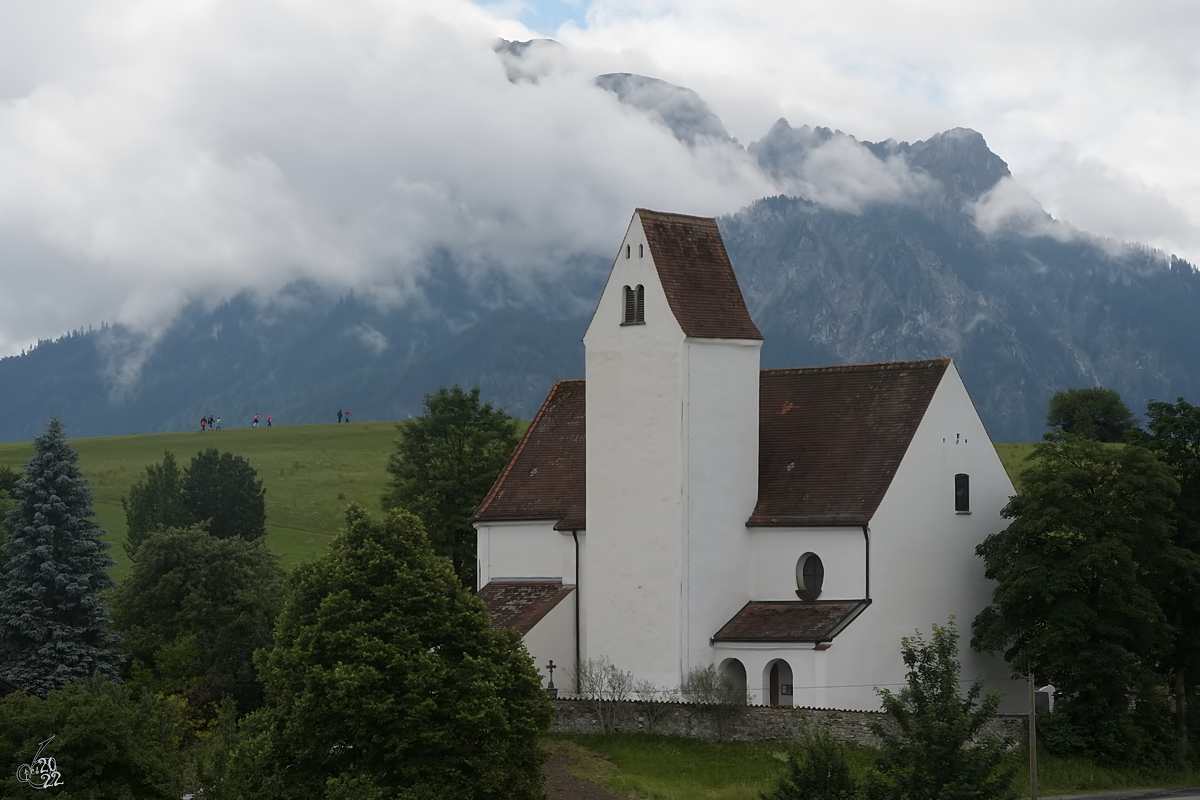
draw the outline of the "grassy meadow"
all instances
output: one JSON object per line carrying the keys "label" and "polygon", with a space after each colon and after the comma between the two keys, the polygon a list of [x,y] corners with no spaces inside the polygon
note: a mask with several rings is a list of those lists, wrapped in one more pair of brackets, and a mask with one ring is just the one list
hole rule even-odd
{"label": "grassy meadow", "polygon": [[[231,429],[214,432],[183,432],[71,440],[80,453],[80,468],[91,483],[96,499],[97,522],[107,531],[107,540],[113,543],[114,577],[120,578],[129,567],[124,548],[126,525],[120,497],[136,482],[144,477],[146,465],[161,461],[165,450],[173,452],[182,469],[202,449],[212,447],[245,457],[257,471],[266,489],[267,542],[287,569],[324,553],[333,534],[339,529],[347,503],[356,502],[375,512],[387,482],[386,463],[398,434],[394,422],[357,422],[350,424],[325,424]],[[18,468],[32,457],[32,443],[0,444],[0,464]]]}
{"label": "grassy meadow", "polygon": [[1014,485],[1019,489],[1020,481],[1020,476],[1028,467],[1027,457],[1033,452],[1036,443],[998,443],[994,445],[1003,465]]}

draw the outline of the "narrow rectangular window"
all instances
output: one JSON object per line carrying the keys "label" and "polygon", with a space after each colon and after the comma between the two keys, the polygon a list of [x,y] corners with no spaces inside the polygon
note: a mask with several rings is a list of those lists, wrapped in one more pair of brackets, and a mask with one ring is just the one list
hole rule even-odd
{"label": "narrow rectangular window", "polygon": [[640,323],[644,323],[644,285],[637,285],[635,293],[635,306],[634,321]]}
{"label": "narrow rectangular window", "polygon": [[970,513],[969,492],[969,475],[961,473],[955,475],[955,511],[959,513]]}
{"label": "narrow rectangular window", "polygon": [[635,291],[627,284],[624,288],[624,307],[623,324],[629,324],[635,322],[636,318],[636,304]]}

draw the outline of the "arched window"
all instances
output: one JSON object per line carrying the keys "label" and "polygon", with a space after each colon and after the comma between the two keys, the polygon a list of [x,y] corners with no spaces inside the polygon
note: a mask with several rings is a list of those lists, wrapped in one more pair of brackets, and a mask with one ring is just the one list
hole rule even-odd
{"label": "arched window", "polygon": [[623,287],[624,298],[623,317],[622,325],[644,324],[644,286],[639,284],[634,289],[627,285]]}
{"label": "arched window", "polygon": [[631,257],[631,245],[627,244],[626,247],[626,251],[625,255],[627,259]]}
{"label": "arched window", "polygon": [[815,553],[806,553],[798,560],[796,569],[797,595],[803,600],[814,600],[818,598],[822,589],[824,573],[823,564],[820,558]]}
{"label": "arched window", "polygon": [[645,257],[644,256],[644,244],[639,244],[639,258]]}
{"label": "arched window", "polygon": [[954,485],[955,503],[955,511],[958,513],[970,513],[969,480],[969,474],[960,473],[955,475]]}

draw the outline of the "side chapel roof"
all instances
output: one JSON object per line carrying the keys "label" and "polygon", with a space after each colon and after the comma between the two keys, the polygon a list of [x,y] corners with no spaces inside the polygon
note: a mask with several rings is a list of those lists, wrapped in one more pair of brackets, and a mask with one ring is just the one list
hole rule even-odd
{"label": "side chapel roof", "polygon": [[685,335],[694,338],[763,339],[747,308],[715,219],[637,209],[658,276],[672,312]]}
{"label": "side chapel roof", "polygon": [[474,519],[478,521],[532,520],[558,520],[557,528],[561,530],[581,529],[585,528],[586,456],[584,402],[584,380],[564,380],[555,384],[506,466],[477,510]]}
{"label": "side chapel roof", "polygon": [[[929,361],[768,370],[760,372],[759,494],[747,526],[843,526],[867,524],[877,510],[950,363],[947,358]],[[477,511],[475,521],[556,519],[558,530],[586,528],[585,381],[575,380],[556,383],[511,460]]]}
{"label": "side chapel roof", "polygon": [[525,635],[563,599],[574,590],[574,586],[565,586],[559,581],[500,580],[491,581],[480,590],[478,597],[485,603],[493,629],[512,628]]}

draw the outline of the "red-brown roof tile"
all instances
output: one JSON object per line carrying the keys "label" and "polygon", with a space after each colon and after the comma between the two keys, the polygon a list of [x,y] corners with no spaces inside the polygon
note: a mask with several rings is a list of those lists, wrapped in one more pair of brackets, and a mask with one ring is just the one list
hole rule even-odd
{"label": "red-brown roof tile", "polygon": [[555,384],[512,457],[477,510],[473,520],[478,522],[549,519],[558,520],[558,529],[584,529],[586,505],[585,387],[583,380],[565,380]]}
{"label": "red-brown roof tile", "polygon": [[670,307],[685,335],[696,338],[763,339],[750,316],[715,220],[707,218],[637,209],[649,248]]}
{"label": "red-brown roof tile", "polygon": [[515,581],[491,581],[480,590],[478,595],[485,603],[493,628],[514,628],[523,635],[528,633],[545,615],[574,590],[574,586],[563,586],[561,581]]}
{"label": "red-brown roof tile", "polygon": [[848,625],[870,604],[871,600],[850,600],[846,601],[813,601],[809,602],[791,601],[769,602],[753,601],[748,603],[713,636],[713,642],[829,642]]}
{"label": "red-brown roof tile", "polygon": [[946,359],[928,361],[772,370],[761,371],[760,385],[759,496],[747,526],[863,525],[869,522],[883,498],[950,362]]}

